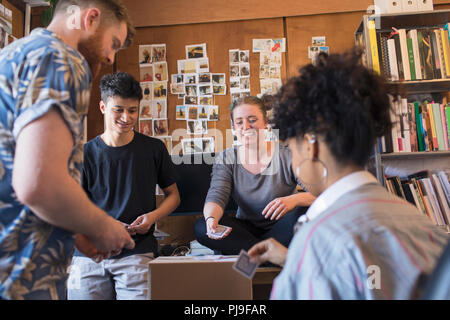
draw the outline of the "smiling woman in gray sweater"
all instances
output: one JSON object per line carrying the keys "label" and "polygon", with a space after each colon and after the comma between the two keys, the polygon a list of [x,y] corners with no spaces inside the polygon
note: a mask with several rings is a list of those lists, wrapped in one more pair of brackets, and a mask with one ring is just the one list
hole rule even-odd
{"label": "smiling woman in gray sweater", "polygon": [[[273,237],[282,243],[288,245],[293,235],[293,228],[298,218],[314,200],[313,196],[306,192],[297,192],[296,188],[298,184],[291,167],[291,155],[288,148],[272,141],[268,142],[264,140],[264,131],[267,127],[268,121],[266,114],[266,102],[256,97],[245,97],[238,100],[232,105],[231,114],[234,129],[240,145],[223,151],[216,158],[213,168],[211,184],[206,198],[203,212],[205,216],[195,222],[195,234],[198,241],[204,245],[223,254],[239,254],[241,249],[247,250],[261,240]],[[236,217],[224,216],[223,212],[231,194],[238,206]],[[221,237],[211,235],[216,229],[219,224],[231,227],[231,230]]]}

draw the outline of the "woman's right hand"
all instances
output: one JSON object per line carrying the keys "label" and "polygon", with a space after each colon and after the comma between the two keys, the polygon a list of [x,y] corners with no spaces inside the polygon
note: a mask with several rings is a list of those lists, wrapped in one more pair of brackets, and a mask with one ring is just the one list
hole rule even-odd
{"label": "woman's right hand", "polygon": [[206,220],[206,233],[209,238],[215,240],[219,240],[223,239],[228,236],[228,235],[231,231],[231,229],[223,235],[220,237],[214,236],[210,234],[215,233],[218,225],[218,222],[216,218],[212,217]]}

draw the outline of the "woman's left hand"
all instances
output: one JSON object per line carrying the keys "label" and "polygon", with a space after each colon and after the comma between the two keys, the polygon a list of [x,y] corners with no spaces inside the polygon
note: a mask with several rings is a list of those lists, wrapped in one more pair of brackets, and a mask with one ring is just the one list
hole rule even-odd
{"label": "woman's left hand", "polygon": [[284,216],[284,215],[292,210],[296,207],[296,203],[297,203],[296,199],[291,196],[285,196],[287,197],[283,197],[277,198],[271,201],[264,209],[262,213],[266,219],[275,220],[273,219],[278,220]]}

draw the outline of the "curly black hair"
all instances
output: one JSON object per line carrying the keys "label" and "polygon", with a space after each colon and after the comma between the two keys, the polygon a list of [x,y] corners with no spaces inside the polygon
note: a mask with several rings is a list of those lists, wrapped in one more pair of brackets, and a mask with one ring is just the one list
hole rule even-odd
{"label": "curly black hair", "polygon": [[122,98],[129,99],[135,99],[139,101],[143,98],[142,89],[140,84],[131,74],[124,72],[118,72],[113,74],[107,74],[103,76],[100,82],[101,97],[105,104],[109,97],[118,96]]}
{"label": "curly black hair", "polygon": [[299,75],[288,80],[276,94],[271,123],[279,132],[280,139],[301,138],[307,133],[312,133],[323,137],[331,152],[338,163],[345,164],[352,163],[363,167],[367,162],[377,138],[385,134],[392,126],[390,119],[390,102],[386,89],[384,79],[364,66],[361,59],[362,51],[358,48],[354,48],[342,54],[330,54],[320,53],[315,65],[309,64],[299,69]]}

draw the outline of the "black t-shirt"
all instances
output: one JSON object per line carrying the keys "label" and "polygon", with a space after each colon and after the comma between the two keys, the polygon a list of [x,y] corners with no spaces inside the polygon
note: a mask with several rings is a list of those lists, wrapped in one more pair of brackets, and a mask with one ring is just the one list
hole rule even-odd
{"label": "black t-shirt", "polygon": [[[113,147],[106,145],[99,135],[84,145],[84,162],[82,182],[83,187],[91,201],[117,220],[130,224],[140,215],[150,212],[156,208],[155,188],[157,184],[164,189],[177,181],[174,166],[165,146],[161,140],[135,132],[133,140],[129,144],[118,147]],[[157,253],[157,241],[153,235],[154,229],[154,224],[146,234],[138,234],[134,236],[135,246],[133,250],[124,249],[121,254],[112,258],[121,258],[132,254],[147,253],[152,252]],[[75,255],[81,256],[81,252],[75,251]]]}

